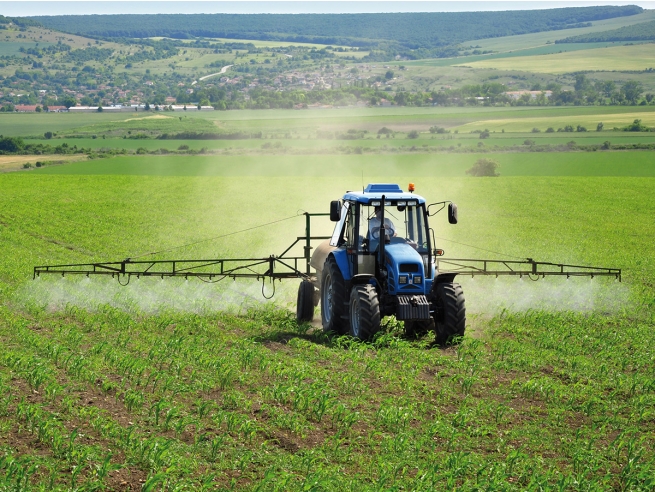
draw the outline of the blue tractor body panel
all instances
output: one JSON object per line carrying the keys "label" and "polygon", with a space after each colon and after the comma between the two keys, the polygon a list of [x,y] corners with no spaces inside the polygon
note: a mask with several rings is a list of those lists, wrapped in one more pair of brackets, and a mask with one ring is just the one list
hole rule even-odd
{"label": "blue tractor body panel", "polygon": [[345,281],[350,281],[352,277],[348,263],[347,253],[345,248],[341,247],[333,251],[331,254],[335,259]]}
{"label": "blue tractor body panel", "polygon": [[399,294],[405,295],[422,294],[427,294],[424,269],[423,260],[420,254],[413,248],[404,242],[395,243],[393,238],[391,244],[387,245],[385,259],[386,259],[388,276],[388,294],[394,295]]}
{"label": "blue tractor body panel", "polygon": [[425,200],[423,197],[409,192],[405,192],[396,184],[369,184],[364,190],[363,192],[347,192],[342,199],[352,201],[367,205],[372,201],[380,200],[384,194],[386,201],[407,200],[417,200],[417,204],[424,204]]}

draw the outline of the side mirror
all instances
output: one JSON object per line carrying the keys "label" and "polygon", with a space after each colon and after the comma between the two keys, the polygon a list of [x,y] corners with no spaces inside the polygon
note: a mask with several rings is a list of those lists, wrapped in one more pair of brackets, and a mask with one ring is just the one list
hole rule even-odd
{"label": "side mirror", "polygon": [[340,220],[341,216],[341,202],[338,200],[334,200],[336,201],[331,201],[330,206],[330,220],[334,222],[338,222]]}
{"label": "side mirror", "polygon": [[448,222],[451,224],[457,224],[458,220],[458,210],[457,205],[453,203],[449,203],[448,208]]}

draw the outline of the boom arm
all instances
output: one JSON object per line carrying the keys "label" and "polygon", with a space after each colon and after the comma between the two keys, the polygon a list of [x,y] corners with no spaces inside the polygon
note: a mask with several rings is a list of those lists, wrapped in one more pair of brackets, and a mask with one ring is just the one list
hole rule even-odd
{"label": "boom arm", "polygon": [[[151,276],[156,277],[197,277],[205,281],[217,282],[226,278],[282,279],[289,278],[310,278],[311,274],[310,266],[312,241],[329,239],[329,236],[311,236],[311,217],[330,215],[323,213],[312,214],[305,212],[306,231],[304,236],[300,236],[279,256],[274,255],[264,258],[250,258],[165,260],[135,261],[129,258],[122,261],[75,264],[38,266],[34,267],[34,278],[42,274],[81,275],[110,275],[119,279],[126,277],[128,281],[132,276],[141,277]],[[299,243],[304,243],[302,256],[285,256]]]}
{"label": "boom arm", "polygon": [[300,270],[305,257],[278,257],[272,255],[266,258],[228,259],[136,261],[128,259],[117,262],[101,262],[95,263],[46,266],[38,266],[34,268],[34,277],[44,274],[79,274],[88,276],[93,275],[110,275],[114,277],[131,276],[142,277],[150,276],[159,277],[197,277],[213,281],[217,281],[226,278],[253,278],[257,279],[268,278],[276,279],[310,277]]}
{"label": "boom arm", "polygon": [[474,276],[478,275],[493,276],[527,276],[534,280],[548,276],[561,276],[572,277],[587,276],[593,278],[597,276],[609,276],[621,281],[621,269],[613,268],[581,266],[546,262],[539,262],[529,258],[523,261],[513,261],[478,259],[458,259],[436,258],[437,271],[441,274],[466,275]]}
{"label": "boom arm", "polygon": [[[322,213],[311,214],[305,212],[306,227],[305,236],[299,236],[280,256],[272,255],[264,258],[163,260],[135,261],[129,258],[122,261],[40,266],[34,267],[34,278],[42,274],[81,275],[110,275],[119,279],[127,277],[127,282],[132,277],[196,277],[209,282],[217,282],[226,278],[250,278],[260,280],[266,279],[277,280],[293,278],[301,278],[308,279],[312,277],[310,266],[312,241],[329,239],[329,236],[311,236],[311,217],[330,215]],[[458,275],[472,275],[499,276],[503,275],[526,276],[534,280],[548,276],[587,276],[593,278],[597,276],[609,276],[621,281],[621,269],[600,267],[593,267],[534,261],[531,257],[521,261],[514,261],[479,259],[452,259],[435,257],[438,275],[454,277]],[[299,243],[304,243],[302,256],[285,256]]]}

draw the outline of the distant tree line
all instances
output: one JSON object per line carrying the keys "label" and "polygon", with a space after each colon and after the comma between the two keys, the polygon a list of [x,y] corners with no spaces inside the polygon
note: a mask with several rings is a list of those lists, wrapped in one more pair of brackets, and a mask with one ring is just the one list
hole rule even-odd
{"label": "distant tree line", "polygon": [[0,14],[0,25],[6,25],[12,23],[20,27],[40,26],[40,22],[37,21],[28,17],[7,17]]}
{"label": "distant tree line", "polygon": [[426,50],[429,56],[432,50],[454,45],[468,40],[564,29],[580,26],[592,21],[639,14],[644,10],[637,6],[595,6],[538,10],[491,12],[391,13],[351,14],[226,14],[90,15],[37,16],[29,18],[50,28],[88,36],[142,38],[161,36],[180,39],[199,37],[305,42],[353,46],[376,50],[379,54],[409,56],[416,50]]}
{"label": "distant tree line", "polygon": [[[402,106],[538,106],[587,105],[646,105],[652,103],[654,98],[653,94],[643,95],[643,86],[638,81],[628,81],[619,88],[611,81],[591,83],[583,73],[576,76],[575,91],[565,91],[557,84],[552,83],[544,87],[534,85],[533,89],[541,92],[535,97],[528,92],[516,99],[506,93],[507,87],[501,84],[491,82],[478,85],[466,85],[461,88],[427,92],[410,92],[400,91],[393,93],[380,90],[374,87],[360,87],[348,86],[340,88],[312,91],[297,90],[281,91],[273,91],[257,88],[251,89],[247,97],[236,88],[198,87],[191,95],[184,90],[180,90],[176,99],[178,104],[200,105],[211,105],[220,110],[235,109],[270,109],[304,107],[315,103],[339,106],[347,106],[363,101],[370,105],[379,105],[385,103]],[[154,104],[163,104],[164,99],[162,95]],[[546,97],[546,91],[550,91],[550,97]]]}

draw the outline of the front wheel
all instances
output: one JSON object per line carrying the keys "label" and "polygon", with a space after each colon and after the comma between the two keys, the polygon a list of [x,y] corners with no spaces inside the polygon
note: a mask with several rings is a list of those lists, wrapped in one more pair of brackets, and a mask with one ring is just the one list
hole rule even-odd
{"label": "front wheel", "polygon": [[464,336],[466,320],[465,311],[465,301],[462,287],[457,283],[441,283],[436,285],[435,291],[436,301],[435,319],[436,335],[436,342],[442,346],[452,343],[455,338]]}
{"label": "front wheel", "polygon": [[355,338],[362,340],[368,340],[376,333],[380,330],[380,309],[378,296],[374,287],[368,283],[364,285],[357,285],[352,289],[350,297],[350,335]]}

